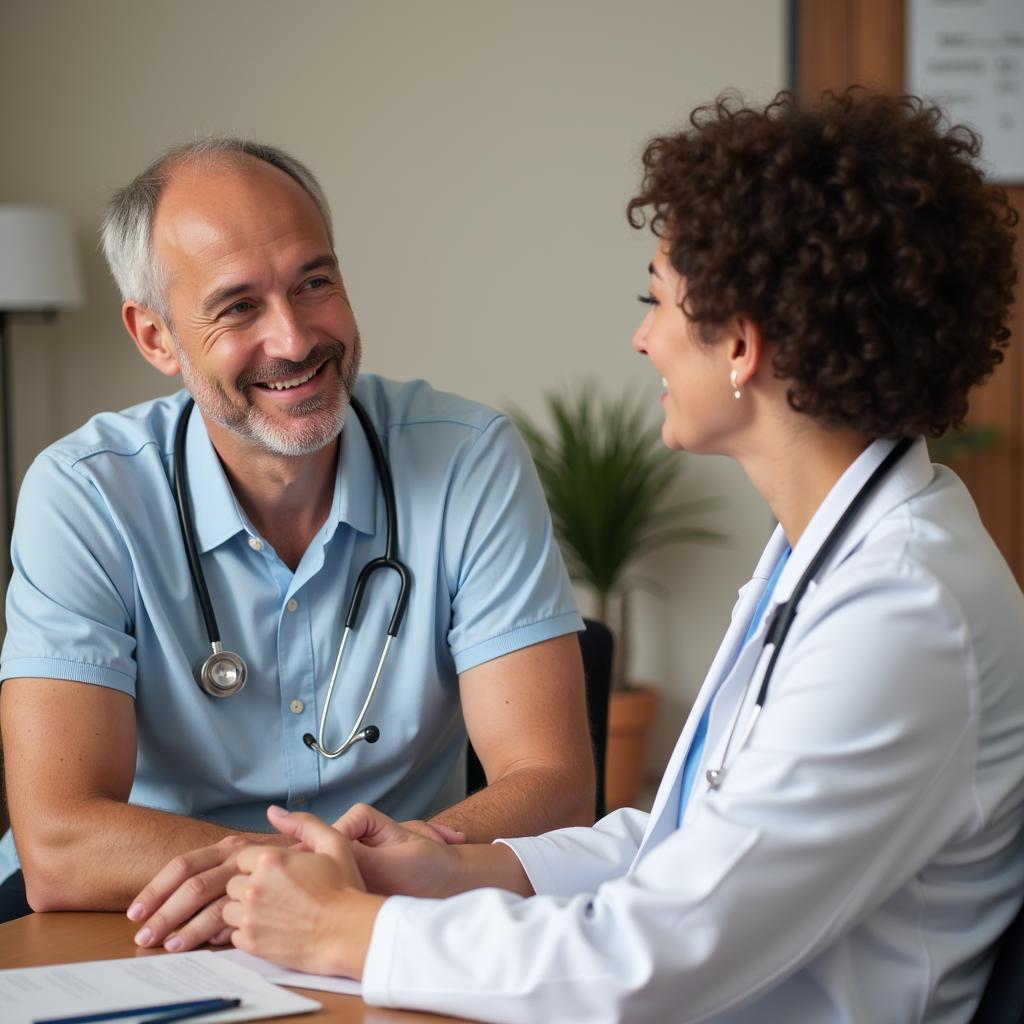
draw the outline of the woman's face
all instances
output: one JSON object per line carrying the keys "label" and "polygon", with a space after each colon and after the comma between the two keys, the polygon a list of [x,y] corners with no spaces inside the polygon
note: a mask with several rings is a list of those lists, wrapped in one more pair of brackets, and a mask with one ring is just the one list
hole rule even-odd
{"label": "woman's face", "polygon": [[660,399],[664,410],[663,441],[670,448],[701,452],[723,452],[722,442],[734,423],[733,400],[725,345],[701,342],[696,328],[680,307],[685,293],[685,281],[673,268],[667,256],[666,244],[661,242],[651,264],[649,294],[640,298],[650,307],[633,337],[634,350],[648,357],[663,380],[665,387]]}

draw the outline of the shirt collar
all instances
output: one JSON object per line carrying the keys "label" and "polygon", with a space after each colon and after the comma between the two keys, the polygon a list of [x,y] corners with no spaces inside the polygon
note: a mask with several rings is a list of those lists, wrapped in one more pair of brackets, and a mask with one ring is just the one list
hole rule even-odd
{"label": "shirt collar", "polygon": [[200,552],[206,553],[246,528],[241,513],[220,461],[207,432],[203,418],[197,409],[193,407],[187,430],[185,449],[189,497],[197,546]]}
{"label": "shirt collar", "polygon": [[350,407],[346,416],[344,428],[341,435],[332,510],[328,520],[325,541],[330,540],[337,523],[345,523],[360,532],[369,535],[376,533],[377,511],[377,497],[380,487],[370,445],[360,419]]}
{"label": "shirt collar", "polygon": [[[238,504],[219,458],[208,435],[203,417],[194,409],[187,428],[186,457],[189,495],[197,546],[200,552],[208,552],[242,531],[247,531],[246,518]],[[376,527],[378,480],[369,443],[358,417],[350,411],[341,435],[340,454],[337,464],[332,509],[324,528],[324,542],[331,539],[338,523],[345,523],[363,534],[374,534]]]}

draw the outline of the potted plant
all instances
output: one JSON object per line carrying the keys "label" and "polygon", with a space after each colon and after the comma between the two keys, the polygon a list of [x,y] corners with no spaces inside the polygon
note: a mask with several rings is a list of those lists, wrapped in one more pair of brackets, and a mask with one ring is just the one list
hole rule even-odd
{"label": "potted plant", "polygon": [[685,460],[662,444],[659,425],[650,413],[648,398],[603,397],[592,384],[584,384],[569,394],[547,393],[545,402],[552,429],[543,429],[518,410],[510,413],[531,451],[550,508],[554,529],[571,577],[595,595],[595,617],[608,624],[616,639],[607,757],[606,796],[609,809],[633,803],[643,776],[647,739],[656,711],[656,690],[630,683],[627,678],[631,637],[629,617],[631,592],[638,586],[655,586],[634,572],[639,558],[673,543],[721,541],[720,533],[691,524],[692,517],[718,505],[716,499],[669,500]]}

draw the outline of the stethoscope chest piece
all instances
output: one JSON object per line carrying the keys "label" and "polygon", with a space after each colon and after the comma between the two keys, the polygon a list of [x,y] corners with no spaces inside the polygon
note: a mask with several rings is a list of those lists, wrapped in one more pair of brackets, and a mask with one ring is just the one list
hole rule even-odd
{"label": "stethoscope chest piece", "polygon": [[246,664],[238,654],[220,649],[220,643],[213,643],[213,652],[203,662],[196,672],[196,679],[203,692],[214,698],[225,698],[235,695],[244,687],[247,676]]}

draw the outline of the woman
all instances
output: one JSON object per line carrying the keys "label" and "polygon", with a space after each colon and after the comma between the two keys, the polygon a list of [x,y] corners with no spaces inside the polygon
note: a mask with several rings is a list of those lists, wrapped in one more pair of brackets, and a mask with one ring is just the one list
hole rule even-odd
{"label": "woman", "polygon": [[[367,1001],[503,1021],[967,1021],[982,991],[996,939],[1015,912],[1024,883],[1024,685],[1024,601],[961,483],[948,470],[930,465],[924,440],[964,421],[968,388],[987,377],[1001,357],[1013,281],[1013,210],[977,170],[978,141],[917,101],[849,92],[806,113],[784,94],[762,111],[723,101],[695,112],[687,130],[649,143],[642,189],[628,207],[635,227],[648,215],[657,240],[646,313],[632,344],[665,380],[663,438],[668,446],[735,457],[780,521],[747,587],[668,768],[652,812],[617,811],[594,826],[485,846],[439,844],[358,806],[332,827],[272,808],[270,822],[316,853],[250,848],[241,854],[224,913],[236,947],[308,970],[361,976]],[[802,595],[793,593],[810,566],[814,578]]]}

